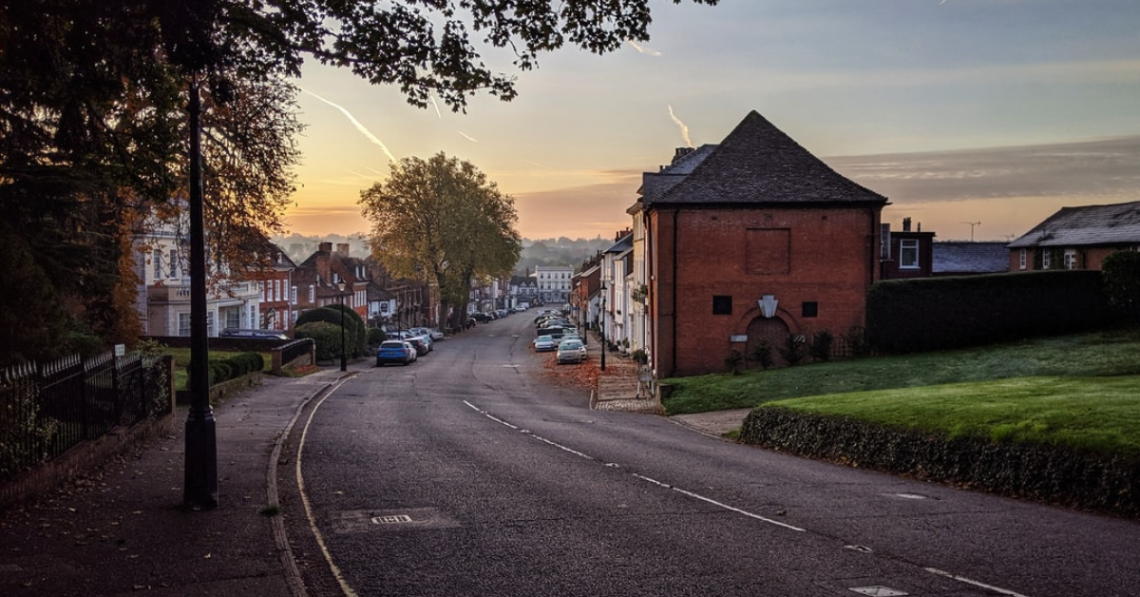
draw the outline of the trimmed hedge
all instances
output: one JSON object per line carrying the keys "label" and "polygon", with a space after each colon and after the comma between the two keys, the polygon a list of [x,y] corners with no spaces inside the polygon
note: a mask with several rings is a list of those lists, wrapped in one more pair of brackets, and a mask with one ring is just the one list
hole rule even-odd
{"label": "trimmed hedge", "polygon": [[1051,445],[999,443],[979,438],[945,438],[909,430],[890,428],[842,418],[796,412],[774,406],[756,408],[745,418],[739,438],[740,442],[858,467],[909,475],[919,479],[960,484],[998,494],[1140,519],[1140,461],[1134,458],[1073,450]]}
{"label": "trimmed hedge", "polygon": [[1112,321],[1113,316],[1099,271],[1081,270],[1077,271],[1051,271],[1004,274],[881,281],[872,286],[867,299],[867,337],[873,348],[880,353],[919,352],[982,345],[1034,336],[1062,335],[1095,329]]}
{"label": "trimmed hedge", "polygon": [[[345,340],[347,356],[354,358],[366,354],[368,337],[365,323],[357,313],[346,306],[336,304],[320,308],[307,310],[299,315],[296,324],[298,328],[303,325],[316,322],[323,322],[335,325],[337,329],[337,333],[335,353],[337,359],[340,355],[340,333],[339,329],[342,321],[342,309],[345,328]],[[318,360],[322,360],[319,354],[320,348],[318,343]]]}
{"label": "trimmed hedge", "polygon": [[[247,352],[238,354],[222,359],[210,360],[208,366],[208,382],[211,387],[215,384],[238,378],[250,373],[259,372],[264,369],[264,359],[260,353]],[[188,364],[187,371],[192,368],[192,364]],[[188,382],[192,382],[192,376]]]}
{"label": "trimmed hedge", "polygon": [[295,339],[312,338],[316,344],[315,352],[317,361],[326,361],[339,360],[341,353],[341,328],[339,323],[335,324],[322,321],[315,321],[295,327]]}

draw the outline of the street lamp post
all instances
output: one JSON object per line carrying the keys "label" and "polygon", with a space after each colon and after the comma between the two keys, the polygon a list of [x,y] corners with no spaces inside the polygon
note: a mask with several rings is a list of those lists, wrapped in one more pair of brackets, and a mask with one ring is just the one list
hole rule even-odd
{"label": "street lamp post", "polygon": [[601,351],[600,370],[605,372],[606,366],[606,352],[607,348],[605,322],[606,324],[606,296],[607,288],[604,281],[603,281],[600,288],[602,294],[601,299]]}
{"label": "street lamp post", "polygon": [[341,340],[340,363],[340,371],[344,372],[347,370],[347,366],[345,344],[345,317],[344,296],[344,292],[346,285],[345,281],[342,279],[337,282],[337,286],[339,293],[341,308]]}

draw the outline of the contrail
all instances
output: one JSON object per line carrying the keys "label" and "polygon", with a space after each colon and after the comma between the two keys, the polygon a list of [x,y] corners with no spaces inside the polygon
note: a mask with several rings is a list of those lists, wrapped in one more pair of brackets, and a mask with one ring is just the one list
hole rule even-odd
{"label": "contrail", "polygon": [[472,142],[476,143],[480,142],[478,140],[468,135],[462,131],[458,131],[459,134],[466,139]]}
{"label": "contrail", "polygon": [[302,91],[335,108],[342,112],[356,128],[371,141],[382,149],[391,162],[396,162],[398,161],[389,150],[383,142],[374,135],[347,110],[343,107],[301,87]]}
{"label": "contrail", "polygon": [[442,116],[435,97],[434,94],[429,96],[432,104],[435,109],[438,118],[442,120]]}
{"label": "contrail", "polygon": [[694,147],[691,141],[688,128],[680,119],[676,117],[670,104],[668,108],[671,119],[679,126],[683,140],[688,148]]}
{"label": "contrail", "polygon": [[628,39],[625,41],[634,48],[640,53],[645,54],[656,57],[662,56],[661,52],[642,46],[632,40]]}

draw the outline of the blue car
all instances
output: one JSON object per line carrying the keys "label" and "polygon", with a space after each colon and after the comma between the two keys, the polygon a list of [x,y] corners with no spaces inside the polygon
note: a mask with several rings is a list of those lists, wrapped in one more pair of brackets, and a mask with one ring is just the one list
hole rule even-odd
{"label": "blue car", "polygon": [[416,360],[417,354],[415,349],[405,341],[397,340],[391,340],[382,342],[377,352],[376,359],[376,364],[378,367],[390,363],[397,363],[402,365],[406,365]]}

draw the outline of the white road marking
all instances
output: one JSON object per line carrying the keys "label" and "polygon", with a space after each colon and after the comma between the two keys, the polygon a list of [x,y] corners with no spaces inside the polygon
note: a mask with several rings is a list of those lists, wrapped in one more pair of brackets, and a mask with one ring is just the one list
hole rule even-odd
{"label": "white road marking", "polygon": [[988,590],[1010,597],[1027,597],[1025,595],[1012,591],[977,581],[934,568],[924,568],[930,573]]}

